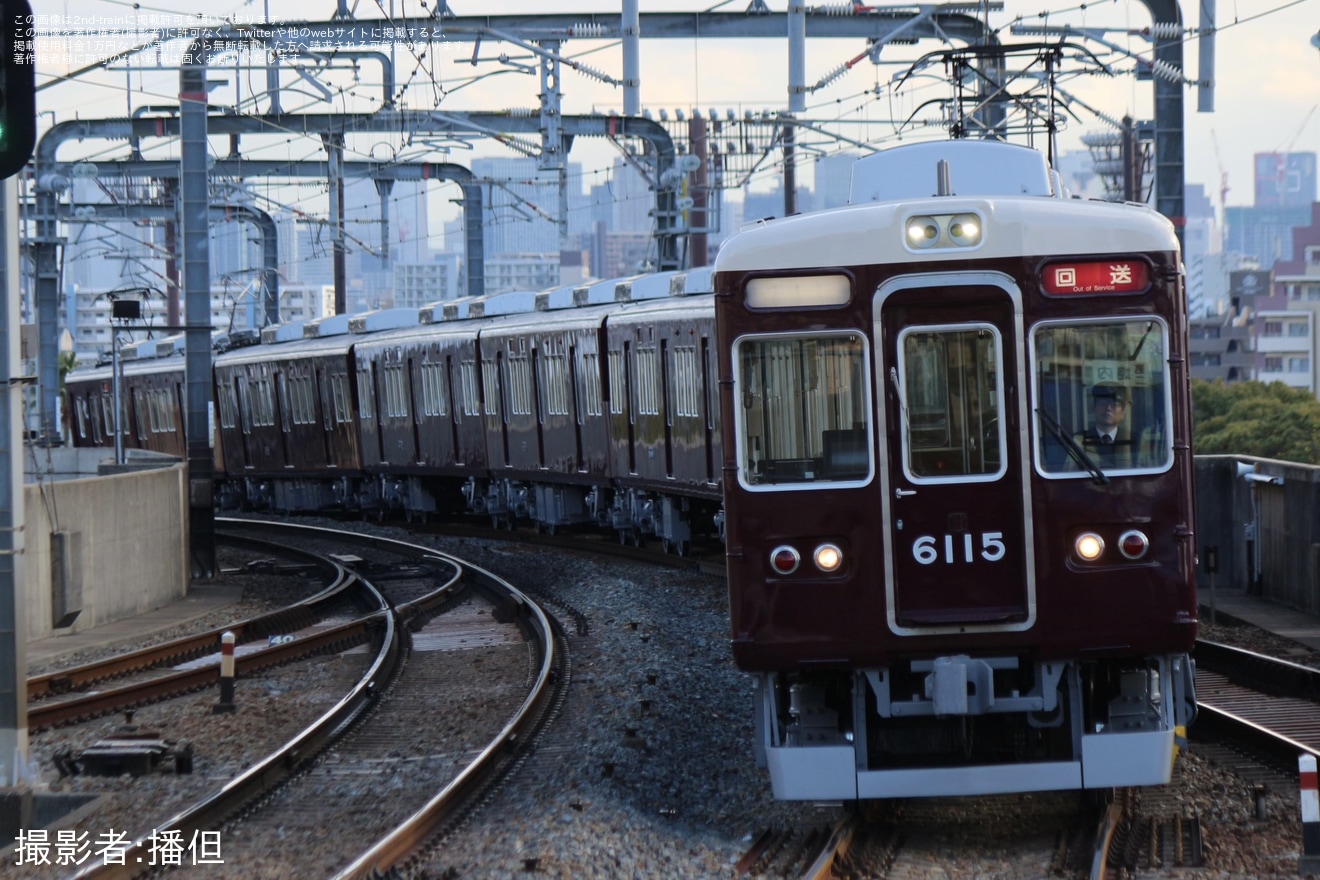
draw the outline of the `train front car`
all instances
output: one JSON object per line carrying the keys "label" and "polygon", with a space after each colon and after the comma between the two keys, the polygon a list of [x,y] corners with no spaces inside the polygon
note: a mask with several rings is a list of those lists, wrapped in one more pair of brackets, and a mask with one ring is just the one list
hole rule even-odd
{"label": "train front car", "polygon": [[857,163],[851,207],[761,223],[726,241],[715,266],[732,645],[735,661],[755,681],[757,750],[779,799],[834,800],[1092,788],[1163,783],[1170,778],[1177,730],[1195,715],[1191,651],[1196,629],[1191,455],[1184,287],[1172,224],[1146,207],[1065,199],[1039,152],[1000,143],[955,141],[899,147]]}

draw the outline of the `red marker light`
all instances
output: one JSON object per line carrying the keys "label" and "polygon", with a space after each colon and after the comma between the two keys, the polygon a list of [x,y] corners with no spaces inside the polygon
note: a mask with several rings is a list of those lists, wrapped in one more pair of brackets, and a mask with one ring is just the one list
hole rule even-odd
{"label": "red marker light", "polygon": [[770,559],[772,568],[781,575],[787,575],[792,573],[797,569],[800,562],[800,555],[795,549],[787,545],[783,545],[773,550]]}
{"label": "red marker light", "polygon": [[1041,273],[1042,288],[1047,294],[1059,296],[1142,293],[1150,287],[1150,271],[1147,263],[1139,259],[1119,259],[1114,260],[1072,263],[1055,263],[1045,266]]}
{"label": "red marker light", "polygon": [[1149,547],[1149,542],[1147,538],[1141,531],[1131,530],[1120,536],[1119,544],[1120,550],[1124,557],[1131,560],[1136,560],[1144,557]]}

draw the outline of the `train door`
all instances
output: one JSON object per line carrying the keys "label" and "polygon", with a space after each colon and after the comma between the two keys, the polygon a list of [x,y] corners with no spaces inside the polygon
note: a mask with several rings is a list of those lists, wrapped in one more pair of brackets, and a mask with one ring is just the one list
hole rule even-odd
{"label": "train door", "polygon": [[886,591],[888,623],[895,633],[910,635],[965,631],[969,628],[1024,629],[1033,625],[1035,613],[1031,532],[1024,524],[1029,505],[1028,466],[1019,428],[1026,421],[1016,389],[1024,387],[1020,293],[1004,275],[960,274],[909,276],[884,284],[877,295],[878,385],[883,391],[881,438],[887,445],[882,483],[887,531]]}
{"label": "train door", "polygon": [[703,334],[701,338],[700,363],[700,389],[705,392],[705,397],[701,402],[701,416],[703,421],[706,481],[715,484],[718,475],[717,460],[719,443],[715,431],[715,417],[718,411],[718,386],[712,378],[719,373],[711,349],[709,337]]}

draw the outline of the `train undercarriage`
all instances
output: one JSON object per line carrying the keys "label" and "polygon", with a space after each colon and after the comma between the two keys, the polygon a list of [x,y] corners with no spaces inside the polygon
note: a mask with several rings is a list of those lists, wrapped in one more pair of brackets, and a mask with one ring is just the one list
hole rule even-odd
{"label": "train undercarriage", "polygon": [[1195,715],[1194,666],[1186,654],[1114,661],[1033,661],[1027,658],[956,655],[874,669],[755,674],[757,764],[768,769],[776,799],[836,801],[901,797],[966,795],[1162,784],[1170,779],[1177,740]]}
{"label": "train undercarriage", "polygon": [[693,536],[712,531],[723,539],[720,504],[697,501],[685,496],[670,495],[631,488],[613,488],[598,486],[530,483],[514,480],[481,480],[471,477],[462,489],[469,512],[490,516],[493,525],[514,528],[518,520],[529,520],[537,531],[553,534],[563,528],[584,525],[613,530],[621,543],[630,543],[639,546],[646,540],[658,540],[665,552],[685,557],[690,552]]}
{"label": "train undercarriage", "polygon": [[511,529],[528,520],[535,531],[553,534],[560,529],[586,525],[616,532],[620,543],[640,545],[645,541],[658,540],[665,552],[685,557],[690,552],[694,535],[712,535],[723,541],[723,517],[720,503],[635,489],[470,478],[464,483],[412,475],[369,475],[357,478],[313,479],[248,478],[224,481],[217,489],[217,501],[221,510],[257,510],[283,513],[304,512],[332,512],[376,519],[401,518],[409,522],[423,522],[436,515],[465,512],[489,517],[493,526]]}

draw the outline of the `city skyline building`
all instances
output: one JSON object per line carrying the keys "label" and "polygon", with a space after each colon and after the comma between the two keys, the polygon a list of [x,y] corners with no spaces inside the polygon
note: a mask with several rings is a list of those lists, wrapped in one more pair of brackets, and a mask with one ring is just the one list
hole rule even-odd
{"label": "city skyline building", "polygon": [[[1253,193],[1263,204],[1223,205],[1226,223],[1216,222],[1216,203],[1204,185],[1188,184],[1183,239],[1189,311],[1193,326],[1193,376],[1278,381],[1315,391],[1320,385],[1315,339],[1320,300],[1320,258],[1314,153],[1261,153]],[[543,289],[563,283],[566,254],[573,280],[628,275],[647,270],[654,255],[654,192],[646,178],[624,160],[616,161],[607,179],[584,193],[572,188],[581,170],[570,164],[568,197],[558,199],[557,176],[540,173],[533,159],[474,160],[474,174],[486,181],[485,246],[487,292]],[[401,306],[411,308],[466,295],[463,218],[445,225],[443,247],[433,247],[428,182],[398,182],[386,191],[384,221],[381,194],[371,179],[345,182],[345,263],[349,312]],[[77,351],[87,357],[108,344],[108,294],[128,289],[143,297],[151,319],[164,323],[166,277],[164,224],[107,218],[73,227],[64,255],[69,327]],[[215,217],[211,226],[212,322],[222,328],[256,326],[263,320],[260,283],[264,244],[257,227],[236,210],[231,218]],[[322,219],[275,211],[281,321],[314,316],[311,304],[333,295],[333,230]],[[779,216],[785,211],[781,187],[720,194],[707,247],[711,263],[723,238],[747,217]],[[797,210],[806,211],[845,204],[855,155],[843,153],[811,159],[815,185],[798,187]],[[1093,195],[1097,180],[1085,151],[1061,154],[1055,161],[1065,186],[1073,197]],[[77,180],[74,197],[79,204],[106,201],[95,181]],[[264,202],[241,186],[229,186],[233,206],[255,208]],[[558,224],[552,215],[567,202],[568,223]]]}
{"label": "city skyline building", "polygon": [[1261,208],[1284,207],[1308,207],[1317,199],[1317,157],[1315,152],[1263,152],[1254,154],[1254,205]]}

